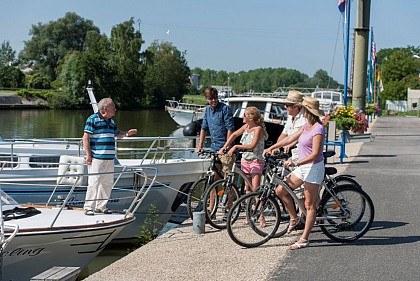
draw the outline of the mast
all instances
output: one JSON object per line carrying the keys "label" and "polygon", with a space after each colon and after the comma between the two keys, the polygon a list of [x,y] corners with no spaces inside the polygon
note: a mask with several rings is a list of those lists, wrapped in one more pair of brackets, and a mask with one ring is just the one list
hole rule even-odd
{"label": "mast", "polygon": [[353,97],[352,104],[354,108],[358,108],[364,111],[366,104],[367,71],[368,45],[369,47],[369,35],[370,13],[371,0],[357,0],[357,15],[355,33],[354,73],[353,92]]}
{"label": "mast", "polygon": [[344,102],[344,106],[348,105],[347,104],[347,97],[348,87],[347,83],[348,81],[348,77],[349,49],[349,45],[350,17],[350,6],[351,0],[347,0],[345,5],[346,9],[345,12],[346,12],[345,19],[346,23],[346,27],[345,38],[346,38],[345,45],[345,59],[344,80],[344,87],[343,92]]}

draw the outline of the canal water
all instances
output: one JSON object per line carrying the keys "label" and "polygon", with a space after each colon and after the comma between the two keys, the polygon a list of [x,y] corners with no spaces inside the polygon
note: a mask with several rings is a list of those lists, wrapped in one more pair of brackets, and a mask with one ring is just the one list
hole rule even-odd
{"label": "canal water", "polygon": [[[85,121],[92,114],[92,110],[40,110],[36,109],[28,110],[0,109],[0,136],[6,139],[41,138],[82,138]],[[182,135],[182,130],[171,118],[165,111],[157,110],[121,111],[117,109],[114,119],[120,130],[127,130],[131,128],[137,128],[139,133],[135,136],[142,137],[159,136],[161,137]],[[79,276],[80,280],[112,263],[126,255],[133,249],[133,245],[129,244],[113,244],[106,247],[89,265]],[[173,223],[169,223],[163,228],[167,230],[175,227],[178,225]]]}
{"label": "canal water", "polygon": [[[16,138],[71,138],[82,137],[86,119],[92,114],[92,110],[26,110],[0,109],[0,136],[7,139]],[[114,118],[118,127],[122,130],[126,130],[130,128],[137,128],[139,133],[135,136],[141,137],[146,136],[169,136],[180,132],[182,135],[182,130],[179,130],[177,125],[165,111],[157,110],[121,111],[117,110],[116,114]]]}

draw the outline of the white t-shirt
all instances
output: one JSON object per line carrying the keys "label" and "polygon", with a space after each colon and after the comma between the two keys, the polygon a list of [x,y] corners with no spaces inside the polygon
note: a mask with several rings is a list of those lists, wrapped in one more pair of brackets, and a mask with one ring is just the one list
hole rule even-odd
{"label": "white t-shirt", "polygon": [[[289,115],[286,123],[282,132],[282,134],[284,134],[288,136],[293,134],[298,131],[300,127],[301,127],[308,122],[307,121],[305,117],[303,115],[301,110],[294,119],[291,115]],[[298,161],[298,150],[299,149],[295,148],[291,150],[292,154],[292,161]]]}

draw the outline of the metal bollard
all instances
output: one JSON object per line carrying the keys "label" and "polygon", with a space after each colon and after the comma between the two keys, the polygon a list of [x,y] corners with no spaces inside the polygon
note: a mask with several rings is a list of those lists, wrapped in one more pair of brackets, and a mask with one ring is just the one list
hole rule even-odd
{"label": "metal bollard", "polygon": [[204,234],[205,232],[205,215],[204,211],[201,211],[197,212],[193,212],[193,233],[196,234]]}

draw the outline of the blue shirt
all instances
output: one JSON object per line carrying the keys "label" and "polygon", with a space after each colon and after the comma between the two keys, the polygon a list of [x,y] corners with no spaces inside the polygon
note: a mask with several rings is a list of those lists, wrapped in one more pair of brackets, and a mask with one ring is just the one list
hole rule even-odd
{"label": "blue shirt", "polygon": [[228,131],[234,131],[234,125],[232,111],[230,107],[223,103],[219,102],[213,111],[210,106],[206,107],[201,129],[204,130],[209,131],[211,136],[211,145],[210,147],[213,152],[217,152],[226,143]]}
{"label": "blue shirt", "polygon": [[87,120],[85,125],[84,132],[91,134],[91,136],[89,139],[90,146],[93,158],[105,160],[113,160],[115,157],[115,136],[119,134],[120,130],[116,126],[114,120],[110,119],[107,122],[98,111],[97,113],[91,115]]}

